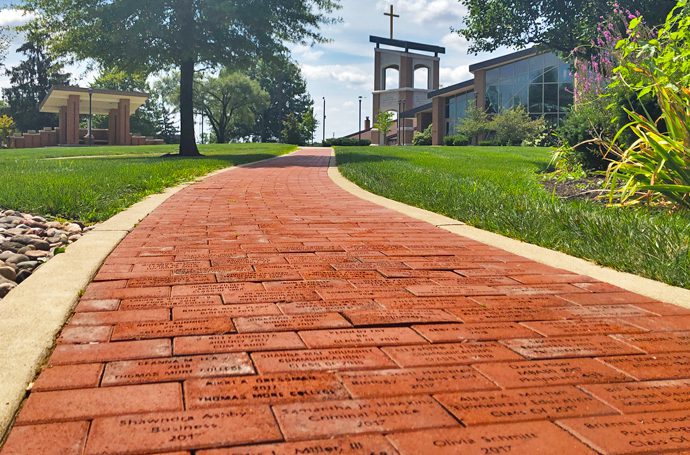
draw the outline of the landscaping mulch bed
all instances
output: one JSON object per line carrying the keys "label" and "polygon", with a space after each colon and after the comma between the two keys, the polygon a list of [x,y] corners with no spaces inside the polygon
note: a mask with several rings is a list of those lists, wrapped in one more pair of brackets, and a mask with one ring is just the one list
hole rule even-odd
{"label": "landscaping mulch bed", "polygon": [[549,192],[554,193],[561,199],[571,200],[575,199],[588,200],[596,202],[606,203],[606,198],[600,197],[606,195],[607,191],[602,188],[604,181],[604,177],[595,176],[584,179],[559,181],[557,180],[545,180],[541,183]]}

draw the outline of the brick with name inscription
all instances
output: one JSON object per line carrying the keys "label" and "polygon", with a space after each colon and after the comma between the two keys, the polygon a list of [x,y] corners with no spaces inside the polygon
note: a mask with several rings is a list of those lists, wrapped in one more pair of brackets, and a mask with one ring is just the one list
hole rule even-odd
{"label": "brick with name inscription", "polygon": [[527,327],[545,336],[559,336],[588,335],[639,333],[647,332],[646,330],[619,319],[609,319],[586,319],[584,320],[576,319],[557,321],[540,321],[528,322],[522,323]]}
{"label": "brick with name inscription", "polygon": [[243,292],[260,291],[264,289],[260,283],[217,283],[215,284],[183,285],[179,286],[174,286],[172,289],[171,297],[206,295],[217,295],[234,292]]}
{"label": "brick with name inscription", "polygon": [[231,292],[222,294],[223,300],[226,304],[248,304],[269,302],[276,303],[285,303],[301,301],[314,301],[321,300],[319,296],[316,292],[311,290],[271,291],[258,290],[249,292]]}
{"label": "brick with name inscription", "polygon": [[215,274],[219,283],[232,282],[265,282],[272,281],[295,280],[302,280],[302,276],[295,270],[287,270],[283,271],[274,271],[252,272],[227,272]]}
{"label": "brick with name inscription", "polygon": [[505,306],[488,308],[478,307],[449,308],[448,311],[458,317],[463,323],[496,322],[515,322],[545,320],[554,320],[563,319],[570,314],[565,311],[565,307],[550,307],[544,308],[538,307],[534,308],[522,305],[516,306]]}
{"label": "brick with name inscription", "polygon": [[323,289],[318,291],[319,295],[325,300],[341,300],[364,299],[391,298],[409,297],[411,294],[405,290],[385,289],[361,289],[357,290],[339,289]]}
{"label": "brick with name inscription", "polygon": [[629,344],[642,350],[649,354],[673,352],[686,352],[690,351],[690,332],[655,332],[636,335],[614,335],[616,339]]}
{"label": "brick with name inscription", "polygon": [[572,305],[564,309],[567,318],[626,318],[638,316],[651,316],[653,314],[637,306],[623,304],[625,305],[601,305],[579,306]]}
{"label": "brick with name inscription", "polygon": [[673,332],[690,331],[690,316],[686,315],[672,315],[674,316],[648,317],[632,318],[628,321],[640,327],[657,332]]}
{"label": "brick with name inscription", "polygon": [[370,311],[379,310],[383,309],[380,305],[369,299],[353,300],[323,301],[302,302],[282,303],[277,305],[283,313],[288,314],[328,313],[329,312],[360,311]]}
{"label": "brick with name inscription", "polygon": [[349,434],[376,432],[385,432],[426,428],[456,426],[457,422],[436,402],[428,396],[420,396],[334,401],[318,403],[300,403],[274,406],[273,408],[281,429],[287,440],[295,440]]}
{"label": "brick with name inscription", "polygon": [[310,313],[312,314],[264,316],[237,318],[233,320],[239,333],[280,331],[306,330],[313,329],[351,327],[351,324],[347,321],[338,313]]}
{"label": "brick with name inscription", "polygon": [[173,320],[194,319],[204,318],[223,317],[229,318],[240,317],[279,315],[281,311],[275,304],[269,303],[261,303],[263,304],[239,305],[223,305],[173,308],[172,312]]}
{"label": "brick with name inscription", "polygon": [[388,438],[402,455],[432,454],[437,455],[481,455],[510,453],[521,454],[546,454],[554,451],[561,455],[591,455],[595,454],[588,447],[562,429],[550,422],[522,422],[516,423],[465,428],[434,429],[422,431],[388,434]]}
{"label": "brick with name inscription", "polygon": [[298,333],[308,347],[313,348],[348,347],[365,346],[382,346],[393,345],[424,344],[428,342],[412,330],[408,328],[363,328],[359,329],[342,329],[322,330],[302,331]]}
{"label": "brick with name inscription", "polygon": [[496,342],[472,342],[470,343],[455,343],[390,347],[382,348],[384,352],[394,360],[400,367],[429,366],[463,364],[471,364],[485,362],[519,360],[524,358]]}
{"label": "brick with name inscription", "polygon": [[477,303],[466,297],[455,296],[447,297],[416,297],[412,296],[409,298],[379,298],[375,300],[387,309],[397,309],[401,310],[406,309],[442,309],[456,307],[478,307]]}
{"label": "brick with name inscription", "polygon": [[585,357],[611,355],[642,354],[642,350],[618,341],[610,337],[601,335],[589,336],[517,339],[507,340],[502,340],[501,343],[528,359],[539,359],[562,358]]}
{"label": "brick with name inscription", "polygon": [[383,325],[395,325],[415,323],[454,322],[459,321],[456,317],[443,310],[437,309],[408,309],[404,310],[357,311],[347,311],[343,313],[347,319],[351,321],[353,325],[358,326]]}
{"label": "brick with name inscription", "polygon": [[483,306],[491,307],[491,308],[507,306],[523,306],[535,308],[538,307],[562,307],[566,305],[573,305],[567,301],[557,296],[550,295],[530,296],[510,295],[512,296],[481,296],[471,297],[471,300],[477,302]]}
{"label": "brick with name inscription", "polygon": [[607,357],[598,359],[624,372],[634,378],[642,381],[660,379],[684,379],[690,377],[690,352],[676,353],[612,357]]}
{"label": "brick with name inscription", "polygon": [[109,385],[130,384],[175,381],[190,378],[203,377],[245,375],[254,373],[254,369],[248,355],[244,353],[224,353],[193,356],[179,356],[167,358],[146,359],[129,361],[112,362],[107,364],[102,382],[104,386]]}
{"label": "brick with name inscription", "polygon": [[528,361],[501,363],[489,363],[476,365],[475,368],[504,388],[538,387],[560,385],[597,383],[616,382],[628,382],[631,377],[594,359],[567,359]]}
{"label": "brick with name inscription", "polygon": [[488,286],[472,285],[444,286],[442,285],[415,285],[407,287],[406,289],[416,296],[422,297],[445,296],[469,296],[502,294],[502,292],[497,292],[495,289]]}
{"label": "brick with name inscription", "polygon": [[175,355],[212,353],[231,352],[244,352],[267,351],[283,349],[301,349],[306,346],[295,332],[276,332],[274,333],[260,333],[240,334],[188,337],[178,337],[173,340]]}
{"label": "brick with name inscription", "polygon": [[632,414],[621,416],[608,416],[592,417],[558,420],[558,424],[587,443],[599,452],[609,454],[651,453],[656,454],[664,452],[686,453],[690,448],[690,410],[681,411]]}
{"label": "brick with name inscription", "polygon": [[393,455],[397,452],[384,436],[375,434],[369,435],[356,435],[345,437],[275,444],[255,445],[205,451],[196,451],[197,455],[283,455],[316,454],[363,455]]}
{"label": "brick with name inscription", "polygon": [[138,310],[156,308],[173,308],[185,306],[198,306],[221,305],[222,303],[220,296],[205,295],[203,296],[189,296],[169,298],[152,298],[126,299],[121,302],[120,310]]}
{"label": "brick with name inscription", "polygon": [[197,379],[185,381],[185,402],[188,408],[212,407],[263,403],[270,404],[287,403],[301,401],[313,401],[343,399],[349,398],[347,391],[333,373],[313,372],[303,373],[285,373],[225,378]]}
{"label": "brick with name inscription", "polygon": [[441,367],[432,367],[367,371],[345,372],[339,373],[341,380],[345,386],[355,398],[363,398],[385,396],[407,395],[497,389],[496,385],[487,379],[470,366],[443,366]]}
{"label": "brick with name inscription", "polygon": [[230,318],[204,318],[200,319],[190,319],[170,321],[157,321],[122,323],[116,325],[113,331],[112,340],[148,339],[190,335],[222,334],[234,331],[234,326]]}
{"label": "brick with name inscription", "polygon": [[86,453],[96,455],[105,455],[125,453],[146,453],[187,449],[195,449],[252,443],[281,441],[282,437],[269,406],[241,406],[208,410],[194,410],[175,412],[136,414],[94,419],[87,443]]}
{"label": "brick with name inscription", "polygon": [[253,353],[252,358],[257,369],[262,373],[292,372],[296,371],[321,370],[333,371],[346,370],[374,369],[379,368],[394,367],[393,362],[378,349],[372,347],[366,348],[317,349],[311,350],[286,351]]}
{"label": "brick with name inscription", "polygon": [[585,293],[561,294],[560,297],[577,304],[584,305],[603,305],[626,304],[647,303],[656,301],[654,299],[629,292],[621,292],[617,293]]}
{"label": "brick with name inscription", "polygon": [[561,418],[616,414],[615,410],[572,386],[558,386],[556,387],[517,389],[494,391],[469,392],[435,395],[434,397],[459,420],[466,426],[485,424],[540,420],[552,420]]}
{"label": "brick with name inscription", "polygon": [[510,322],[494,322],[490,323],[462,324],[443,324],[415,325],[412,328],[433,343],[462,341],[466,340],[483,341],[527,337],[531,337],[537,335],[533,331],[519,324]]}
{"label": "brick with name inscription", "polygon": [[624,414],[629,414],[645,412],[654,412],[690,409],[690,378],[681,380],[671,380],[609,384],[593,384],[581,386],[581,388]]}

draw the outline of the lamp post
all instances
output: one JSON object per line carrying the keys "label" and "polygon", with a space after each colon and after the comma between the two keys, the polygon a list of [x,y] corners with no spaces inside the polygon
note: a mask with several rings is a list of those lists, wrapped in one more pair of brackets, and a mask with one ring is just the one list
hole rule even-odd
{"label": "lamp post", "polygon": [[397,127],[397,145],[400,146],[401,144],[401,118],[402,100],[398,100],[398,106]]}
{"label": "lamp post", "polygon": [[405,146],[405,117],[404,115],[406,107],[406,101],[402,99],[402,107],[400,116],[402,120],[401,119],[402,129],[402,136],[401,138],[402,146]]}
{"label": "lamp post", "polygon": [[322,122],[323,132],[322,145],[325,145],[326,131],[326,101],[325,97],[322,97],[323,101],[323,124]]}
{"label": "lamp post", "polygon": [[89,108],[88,131],[87,135],[88,139],[88,144],[89,146],[93,146],[93,142],[92,121],[92,104],[93,92],[94,92],[93,88],[89,87],[88,91],[89,97]]}
{"label": "lamp post", "polygon": [[362,114],[362,101],[363,97],[359,95],[358,99],[359,103],[359,111],[358,130],[358,139],[361,143],[362,120],[361,118]]}

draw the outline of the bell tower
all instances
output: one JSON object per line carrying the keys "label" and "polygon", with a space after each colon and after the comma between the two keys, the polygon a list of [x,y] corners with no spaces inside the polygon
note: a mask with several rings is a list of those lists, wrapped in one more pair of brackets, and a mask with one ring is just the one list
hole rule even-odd
{"label": "bell tower", "polygon": [[[404,112],[414,109],[429,103],[428,93],[440,87],[440,61],[439,54],[445,54],[445,48],[431,45],[375,36],[370,36],[370,42],[376,44],[375,51],[373,105],[372,111],[374,120],[380,112],[396,112],[398,118]],[[402,135],[399,142],[406,144],[411,143],[414,125],[414,118],[401,118],[398,128]],[[395,81],[396,77],[387,77],[389,72],[397,73],[397,87],[388,87],[387,81]],[[415,76],[418,72],[425,75],[426,79],[425,83],[415,84]],[[381,137],[379,143],[384,145],[388,141]],[[420,85],[425,88],[414,88]],[[391,131],[386,137],[392,136]],[[420,69],[427,70],[421,73]]]}

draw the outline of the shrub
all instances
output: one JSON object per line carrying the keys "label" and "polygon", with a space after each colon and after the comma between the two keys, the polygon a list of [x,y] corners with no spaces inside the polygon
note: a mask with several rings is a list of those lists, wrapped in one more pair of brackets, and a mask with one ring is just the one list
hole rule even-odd
{"label": "shrub", "polygon": [[444,144],[447,146],[464,146],[469,145],[469,139],[465,136],[461,134],[457,134],[453,136],[446,136],[444,139]]}
{"label": "shrub", "polygon": [[[610,192],[610,201],[616,200],[623,204],[670,202],[690,209],[690,88],[690,8],[685,0],[680,0],[677,6],[669,15],[666,22],[652,38],[645,38],[650,35],[640,18],[631,20],[627,38],[617,44],[622,53],[621,63],[616,69],[617,79],[612,86],[632,87],[640,98],[650,95],[656,97],[661,113],[658,119],[647,111],[637,112],[631,109],[625,109],[631,121],[622,128],[613,140],[604,142],[614,159],[607,171],[606,187]],[[626,133],[632,134],[636,139],[629,147],[620,143],[619,138]]]}
{"label": "shrub", "polygon": [[483,136],[487,134],[491,131],[490,126],[490,120],[488,114],[484,111],[473,105],[468,107],[465,118],[462,119],[456,128],[456,132],[468,138],[475,138]]}
{"label": "shrub", "polygon": [[6,115],[0,115],[0,147],[7,146],[9,145],[9,139],[15,129],[15,125],[14,120],[10,117]]}
{"label": "shrub", "polygon": [[324,147],[343,146],[367,146],[371,145],[371,141],[364,139],[360,140],[353,138],[334,138],[332,139],[327,139],[323,144]]}
{"label": "shrub", "polygon": [[432,145],[432,125],[430,125],[422,132],[415,132],[411,143],[415,146],[427,146]]}
{"label": "shrub", "polygon": [[589,169],[604,170],[608,163],[604,158],[606,150],[596,143],[592,138],[601,137],[607,137],[612,138],[615,134],[616,128],[612,123],[612,114],[606,109],[607,101],[599,96],[589,100],[584,100],[572,107],[562,124],[555,131],[564,146],[571,148],[573,153],[577,154],[583,166]]}
{"label": "shrub", "polygon": [[546,125],[543,118],[533,120],[529,115],[524,107],[520,105],[495,115],[490,122],[489,128],[494,134],[494,142],[499,145],[519,145],[524,141],[532,140],[546,131]]}

